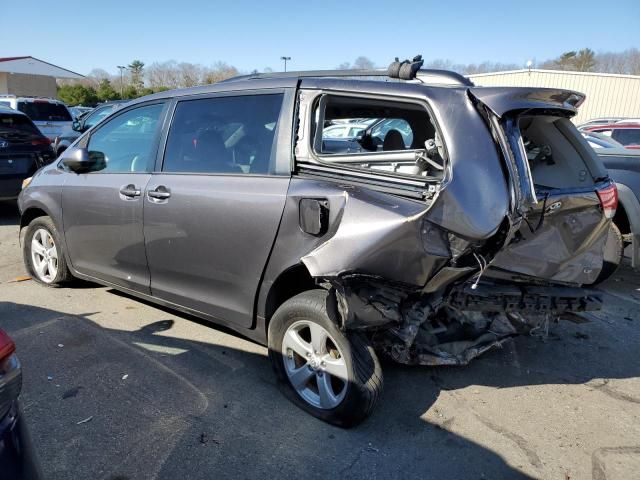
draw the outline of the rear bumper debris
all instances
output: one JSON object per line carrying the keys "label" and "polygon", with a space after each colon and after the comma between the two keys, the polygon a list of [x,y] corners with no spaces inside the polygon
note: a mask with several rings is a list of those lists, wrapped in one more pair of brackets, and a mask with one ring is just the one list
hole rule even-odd
{"label": "rear bumper debris", "polygon": [[603,296],[598,290],[552,285],[505,284],[482,282],[474,289],[468,281],[452,288],[447,295],[426,294],[421,291],[385,282],[379,278],[362,275],[349,275],[331,281],[332,291],[336,300],[337,316],[344,330],[368,330],[375,348],[386,353],[396,361],[406,364],[433,365],[464,365],[474,358],[493,348],[499,347],[509,338],[519,335],[547,335],[550,323],[559,321],[563,314],[600,310]]}

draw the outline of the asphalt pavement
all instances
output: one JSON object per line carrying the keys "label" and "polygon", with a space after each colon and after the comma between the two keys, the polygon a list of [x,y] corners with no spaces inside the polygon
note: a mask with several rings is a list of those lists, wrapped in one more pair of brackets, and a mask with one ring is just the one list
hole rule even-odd
{"label": "asphalt pavement", "polygon": [[256,478],[451,479],[508,479],[512,478],[626,480],[640,477],[640,275],[626,266],[606,284],[605,310],[553,326],[549,337],[521,337],[463,367],[406,367],[384,361],[385,390],[377,410],[363,425],[349,431],[328,426],[298,410],[278,392],[265,348],[195,318],[148,304],[105,287],[81,282],[72,288],[45,288],[26,278],[18,241],[19,220],[14,205],[0,205],[0,326],[15,338],[24,373],[22,405],[46,479],[252,479]]}

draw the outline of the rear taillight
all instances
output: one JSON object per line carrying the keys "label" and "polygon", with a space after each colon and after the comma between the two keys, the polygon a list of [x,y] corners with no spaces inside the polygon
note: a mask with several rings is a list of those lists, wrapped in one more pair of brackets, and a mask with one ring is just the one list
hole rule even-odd
{"label": "rear taillight", "polygon": [[15,350],[15,344],[11,339],[4,331],[0,330],[0,362],[9,357]]}
{"label": "rear taillight", "polygon": [[615,183],[610,183],[607,187],[599,189],[596,191],[600,201],[605,217],[610,219],[614,217],[617,208],[618,202],[618,192]]}
{"label": "rear taillight", "polygon": [[39,138],[32,140],[31,144],[35,146],[39,145],[46,146],[50,145],[51,144],[51,140],[50,139],[46,137],[41,137],[43,138]]}

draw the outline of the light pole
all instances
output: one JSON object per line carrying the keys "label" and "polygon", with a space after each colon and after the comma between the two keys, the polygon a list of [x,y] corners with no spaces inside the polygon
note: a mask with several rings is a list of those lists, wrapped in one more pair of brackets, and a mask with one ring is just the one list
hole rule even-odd
{"label": "light pole", "polygon": [[290,61],[291,59],[291,57],[287,56],[283,56],[279,57],[284,61],[284,72],[288,71],[287,70],[287,61]]}
{"label": "light pole", "polygon": [[123,94],[123,71],[127,69],[127,68],[128,67],[119,65],[119,66],[116,67],[120,70],[120,81],[121,79],[120,86],[120,94],[122,100]]}

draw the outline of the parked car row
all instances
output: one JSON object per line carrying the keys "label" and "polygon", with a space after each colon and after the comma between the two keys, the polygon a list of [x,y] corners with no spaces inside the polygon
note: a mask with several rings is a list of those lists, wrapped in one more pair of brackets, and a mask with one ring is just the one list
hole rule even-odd
{"label": "parked car row", "polygon": [[0,200],[16,199],[21,189],[23,180],[32,175],[41,167],[53,161],[55,157],[50,139],[43,135],[33,122],[26,114],[8,107],[0,106]]}
{"label": "parked car row", "polygon": [[[567,313],[600,309],[603,298],[592,286],[599,281],[618,193],[599,157],[570,121],[585,97],[575,92],[554,89],[478,87],[454,72],[419,71],[420,59],[389,71],[398,81],[361,81],[353,70],[340,80],[341,72],[264,74],[236,78],[213,85],[159,93],[133,101],[118,108],[68,146],[57,161],[42,168],[26,181],[19,198],[25,266],[34,281],[50,286],[70,284],[74,277],[89,280],[225,325],[266,346],[282,392],[299,407],[325,421],[347,428],[360,422],[373,411],[382,390],[383,379],[378,354],[408,365],[462,365],[514,336],[542,329]],[[346,149],[324,133],[327,124],[355,120],[368,125]]]}

